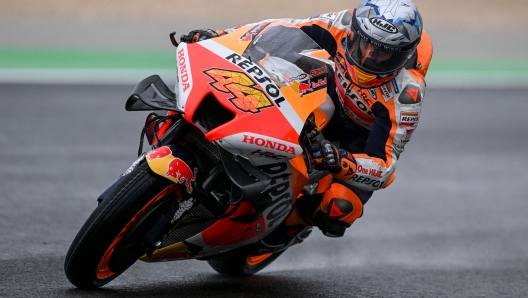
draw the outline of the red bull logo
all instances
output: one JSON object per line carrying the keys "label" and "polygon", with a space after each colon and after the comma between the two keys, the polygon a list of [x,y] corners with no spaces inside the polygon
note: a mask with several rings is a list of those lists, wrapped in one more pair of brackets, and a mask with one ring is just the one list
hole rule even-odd
{"label": "red bull logo", "polygon": [[310,83],[306,84],[307,83],[300,83],[298,89],[300,97],[301,96],[308,93],[313,91],[313,90],[310,85]]}
{"label": "red bull logo", "polygon": [[171,160],[168,166],[167,172],[164,174],[168,177],[172,177],[176,179],[180,184],[185,184],[187,191],[187,193],[191,194],[193,190],[191,182],[196,180],[196,174],[198,170],[197,168],[194,168],[194,171],[192,171],[188,164],[179,158],[174,158],[176,159]]}
{"label": "red bull logo", "polygon": [[155,159],[161,159],[166,157],[172,155],[172,151],[168,147],[164,146],[161,147],[156,149],[152,151],[147,154],[147,158],[148,162],[150,162]]}

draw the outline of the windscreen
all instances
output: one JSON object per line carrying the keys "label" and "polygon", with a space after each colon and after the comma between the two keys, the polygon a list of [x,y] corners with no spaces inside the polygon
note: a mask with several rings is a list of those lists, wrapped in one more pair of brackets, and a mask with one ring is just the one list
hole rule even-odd
{"label": "windscreen", "polygon": [[253,62],[262,65],[282,85],[291,85],[297,83],[301,83],[298,88],[300,95],[326,87],[326,63],[309,55],[315,51],[321,51],[321,48],[307,35],[300,29],[286,23],[280,22],[274,22],[265,27],[255,34],[253,39],[244,53],[243,56],[249,59]]}

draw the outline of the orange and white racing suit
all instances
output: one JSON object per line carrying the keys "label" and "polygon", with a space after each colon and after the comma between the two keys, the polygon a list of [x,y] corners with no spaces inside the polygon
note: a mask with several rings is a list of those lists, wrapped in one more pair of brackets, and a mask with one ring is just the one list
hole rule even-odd
{"label": "orange and white racing suit", "polygon": [[[322,132],[325,138],[333,142],[340,142],[339,147],[349,152],[353,156],[346,161],[354,163],[355,173],[338,173],[326,184],[323,180],[319,186],[319,196],[316,203],[307,203],[312,207],[300,206],[294,210],[289,219],[290,224],[300,223],[317,224],[316,215],[319,210],[326,215],[325,219],[338,220],[349,226],[363,213],[363,206],[375,190],[388,187],[395,179],[396,162],[411,138],[418,125],[426,84],[425,78],[432,56],[432,44],[428,35],[424,30],[416,52],[405,67],[393,80],[374,88],[364,89],[354,85],[347,70],[345,58],[346,38],[352,18],[352,10],[328,13],[304,19],[279,19],[281,21],[293,24],[302,30],[331,55],[335,66],[330,69],[328,91],[336,110],[329,123]],[[296,203],[309,202],[301,197]],[[351,203],[342,202],[338,199],[343,199]],[[234,29],[226,29],[227,34]],[[267,20],[253,25],[272,21]]]}

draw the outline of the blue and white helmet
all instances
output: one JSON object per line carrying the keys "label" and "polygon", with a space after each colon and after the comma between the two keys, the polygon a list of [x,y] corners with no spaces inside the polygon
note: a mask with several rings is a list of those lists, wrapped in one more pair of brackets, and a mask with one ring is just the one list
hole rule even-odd
{"label": "blue and white helmet", "polygon": [[[349,35],[348,33],[346,55],[351,76],[355,83],[362,87],[374,87],[390,80],[400,72],[413,54],[420,40],[422,32],[422,19],[414,3],[410,0],[365,0],[354,10]],[[377,59],[376,54],[384,54],[387,59]]]}

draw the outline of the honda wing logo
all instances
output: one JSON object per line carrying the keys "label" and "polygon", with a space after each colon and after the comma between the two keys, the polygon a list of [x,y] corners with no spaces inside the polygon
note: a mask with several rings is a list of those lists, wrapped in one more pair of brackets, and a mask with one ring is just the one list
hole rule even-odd
{"label": "honda wing logo", "polygon": [[235,107],[244,112],[259,113],[261,109],[273,106],[272,102],[270,100],[262,90],[255,88],[256,84],[246,73],[229,70],[219,69],[210,69],[203,72],[215,81],[210,83],[210,85],[217,90],[223,93],[233,94],[233,97],[229,99]]}

